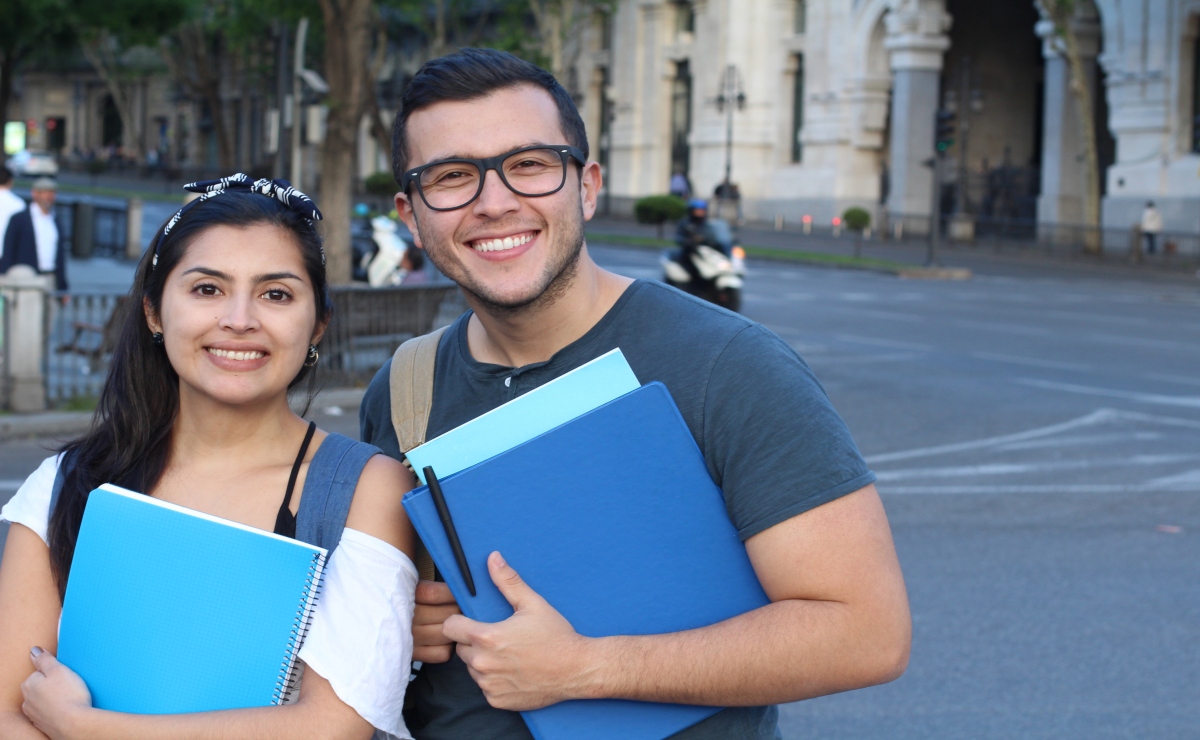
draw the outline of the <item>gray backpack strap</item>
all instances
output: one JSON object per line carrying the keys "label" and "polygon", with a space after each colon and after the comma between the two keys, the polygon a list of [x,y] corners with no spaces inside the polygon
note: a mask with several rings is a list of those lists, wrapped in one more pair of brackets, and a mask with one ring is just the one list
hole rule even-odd
{"label": "gray backpack strap", "polygon": [[330,433],[315,452],[308,469],[296,518],[296,539],[325,549],[332,552],[339,543],[361,473],[370,458],[382,452],[375,446],[355,441],[339,434]]}
{"label": "gray backpack strap", "polygon": [[[392,419],[400,450],[405,453],[425,442],[429,417],[432,407],[437,350],[442,336],[448,327],[442,327],[428,334],[410,339],[402,344],[394,354],[389,379]],[[414,562],[421,580],[434,580],[436,576],[435,566],[427,548],[417,539]]]}

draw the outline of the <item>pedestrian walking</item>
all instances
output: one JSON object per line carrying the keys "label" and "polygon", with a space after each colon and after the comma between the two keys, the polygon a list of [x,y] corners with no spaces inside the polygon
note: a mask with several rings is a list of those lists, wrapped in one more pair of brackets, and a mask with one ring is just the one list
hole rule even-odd
{"label": "pedestrian walking", "polygon": [[1163,231],[1163,221],[1162,216],[1156,207],[1154,202],[1147,202],[1143,211],[1141,221],[1141,228],[1146,245],[1146,250],[1147,254],[1154,254],[1156,250],[1156,243],[1158,235]]}
{"label": "pedestrian walking", "polygon": [[2,248],[7,227],[12,216],[26,209],[26,204],[24,200],[12,192],[12,188],[14,177],[12,172],[6,166],[0,165],[0,248]]}
{"label": "pedestrian walking", "polygon": [[907,665],[911,628],[904,584],[873,475],[809,367],[784,341],[760,325],[654,281],[630,279],[601,269],[589,255],[583,224],[595,214],[601,183],[600,165],[589,160],[585,127],[571,96],[548,72],[502,51],[467,49],[426,63],[405,88],[394,129],[396,209],[433,265],[460,285],[470,309],[443,332],[422,341],[435,355],[428,364],[389,361],[372,380],[360,409],[361,437],[399,460],[411,441],[418,387],[433,387],[424,436],[432,439],[619,346],[640,381],[661,381],[670,390],[707,463],[771,604],[716,625],[674,634],[589,638],[581,636],[501,558],[489,558],[489,575],[517,612],[505,622],[484,625],[463,616],[445,582],[419,582],[413,626],[414,659],[424,662],[409,688],[405,722],[421,740],[461,738],[528,739],[531,735],[518,713],[568,700],[610,698],[728,707],[672,738],[778,738],[777,704],[890,681]]}
{"label": "pedestrian walking", "polygon": [[692,190],[691,185],[686,175],[680,169],[676,169],[671,177],[669,189],[669,193],[685,200],[690,198]]}
{"label": "pedestrian walking", "polygon": [[9,221],[3,244],[3,252],[0,256],[0,273],[7,273],[14,265],[27,265],[39,274],[53,276],[55,290],[65,292],[68,288],[66,273],[66,257],[60,248],[59,232],[55,219],[54,207],[56,200],[57,186],[54,180],[49,178],[38,178],[30,189],[33,203],[27,208],[13,215]]}
{"label": "pedestrian walking", "polygon": [[[400,715],[411,664],[411,619],[417,574],[412,562],[414,536],[399,499],[413,484],[413,475],[374,447],[319,429],[289,408],[289,390],[307,388],[310,402],[320,355],[316,349],[331,317],[324,253],[314,223],[321,216],[312,201],[283,182],[237,176],[193,185],[207,195],[166,222],[141,260],[90,431],[44,461],[0,512],[0,520],[11,522],[0,573],[0,737],[7,738],[371,738],[379,734],[411,740]],[[159,716],[97,710],[81,678],[54,658],[62,600],[90,490],[110,482],[158,499],[329,550],[322,590],[297,658],[304,664],[297,692],[288,687],[283,705]],[[138,658],[155,662],[170,658],[152,646]],[[178,605],[154,604],[146,607],[173,611]]]}

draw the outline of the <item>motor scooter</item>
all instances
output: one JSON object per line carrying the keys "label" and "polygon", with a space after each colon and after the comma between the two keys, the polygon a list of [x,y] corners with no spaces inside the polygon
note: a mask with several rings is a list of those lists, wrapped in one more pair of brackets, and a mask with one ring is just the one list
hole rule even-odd
{"label": "motor scooter", "polygon": [[708,239],[690,250],[679,249],[665,251],[660,259],[666,283],[731,311],[740,311],[742,292],[745,277],[744,250],[735,244],[733,234],[726,221],[711,218],[708,222]]}

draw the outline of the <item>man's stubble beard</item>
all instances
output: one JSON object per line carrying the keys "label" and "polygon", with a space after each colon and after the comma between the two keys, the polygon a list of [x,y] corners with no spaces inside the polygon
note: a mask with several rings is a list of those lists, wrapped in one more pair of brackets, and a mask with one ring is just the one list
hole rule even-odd
{"label": "man's stubble beard", "polygon": [[[443,240],[436,250],[426,250],[426,254],[438,269],[457,283],[459,287],[478,303],[480,310],[497,319],[505,320],[542,310],[552,305],[570,289],[577,274],[579,261],[584,243],[583,215],[581,206],[576,217],[570,224],[570,230],[562,235],[559,241],[567,247],[560,249],[558,244],[551,246],[551,259],[544,269],[536,287],[529,296],[514,300],[504,301],[489,293],[475,281],[470,279],[465,269],[461,269],[462,262],[443,259],[443,247],[448,253],[457,248],[452,239]],[[423,243],[428,244],[419,222],[414,212],[414,221]]]}

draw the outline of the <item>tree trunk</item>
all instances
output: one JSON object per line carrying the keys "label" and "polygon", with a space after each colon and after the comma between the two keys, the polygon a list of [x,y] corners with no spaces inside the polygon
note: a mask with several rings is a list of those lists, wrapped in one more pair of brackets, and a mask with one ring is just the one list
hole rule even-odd
{"label": "tree trunk", "polygon": [[15,49],[4,49],[3,57],[0,61],[0,94],[0,126],[8,120],[7,113],[12,94],[17,55]]}
{"label": "tree trunk", "polygon": [[322,229],[327,257],[327,273],[331,284],[345,284],[351,282],[350,225],[354,165],[358,130],[367,94],[365,69],[369,50],[369,27],[371,0],[321,0],[325,29],[325,75],[330,91],[327,101],[329,108],[325,136],[320,153],[320,207],[324,217]]}
{"label": "tree trunk", "polygon": [[107,50],[111,38],[107,31],[99,31],[94,35],[80,34],[80,47],[85,57],[93,67],[111,95],[123,127],[122,139],[126,147],[132,147],[136,161],[140,164],[145,161],[145,155],[142,138],[136,135],[136,129],[129,102],[119,79],[119,63],[114,54],[110,54]]}

